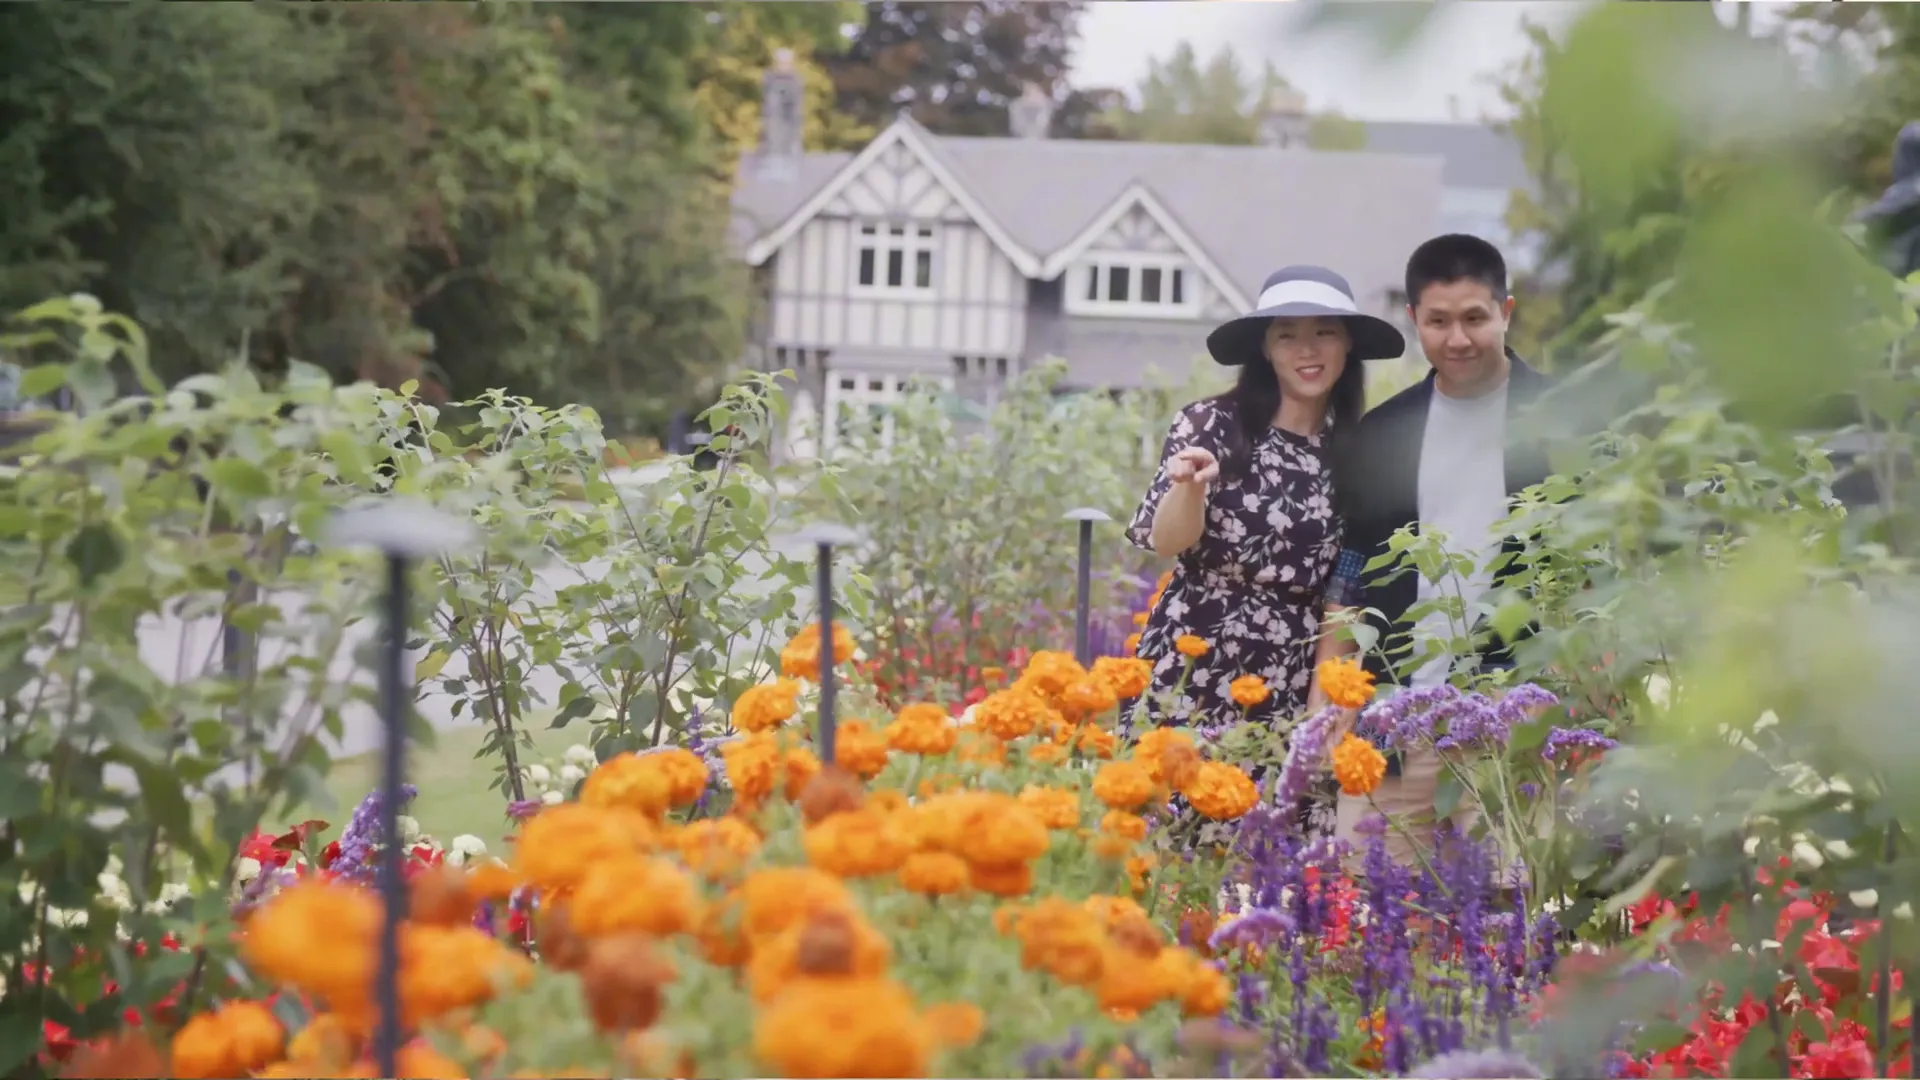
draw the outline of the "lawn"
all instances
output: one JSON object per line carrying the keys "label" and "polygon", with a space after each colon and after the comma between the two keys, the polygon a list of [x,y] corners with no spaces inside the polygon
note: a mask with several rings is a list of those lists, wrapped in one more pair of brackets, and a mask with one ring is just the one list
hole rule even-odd
{"label": "lawn", "polygon": [[[416,743],[410,747],[406,777],[420,792],[406,812],[420,823],[422,829],[444,843],[459,834],[474,833],[498,853],[502,837],[508,832],[504,796],[490,786],[496,775],[496,763],[476,757],[484,739],[478,724],[438,730],[435,745],[429,748]],[[359,801],[378,784],[380,760],[376,752],[335,760],[326,786],[334,806],[302,806],[271,826],[280,828],[308,818],[320,818],[333,824],[327,838],[337,838]],[[555,761],[571,743],[585,741],[587,729],[583,726],[554,732],[541,727],[533,733],[535,761]]]}

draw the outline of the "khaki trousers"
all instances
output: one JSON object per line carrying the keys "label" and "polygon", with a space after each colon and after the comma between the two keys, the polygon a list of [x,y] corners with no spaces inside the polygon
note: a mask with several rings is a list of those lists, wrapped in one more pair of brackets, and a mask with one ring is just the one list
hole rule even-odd
{"label": "khaki trousers", "polygon": [[[1370,796],[1355,797],[1339,794],[1336,807],[1335,836],[1362,851],[1370,845],[1371,837],[1359,833],[1359,823],[1377,813],[1384,813],[1392,820],[1383,837],[1388,855],[1404,866],[1416,863],[1413,842],[1419,843],[1423,852],[1431,851],[1438,822],[1433,809],[1440,779],[1447,768],[1437,751],[1424,746],[1403,751],[1400,775],[1386,777]],[[1481,810],[1471,793],[1464,795],[1447,820],[1464,833],[1477,823]]]}

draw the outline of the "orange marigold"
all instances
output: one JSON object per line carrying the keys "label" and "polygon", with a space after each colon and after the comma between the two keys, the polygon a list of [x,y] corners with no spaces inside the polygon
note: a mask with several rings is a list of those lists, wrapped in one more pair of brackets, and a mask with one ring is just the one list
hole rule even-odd
{"label": "orange marigold", "polygon": [[1100,801],[1115,809],[1132,810],[1147,802],[1153,796],[1156,785],[1150,771],[1140,763],[1129,761],[1116,761],[1102,765],[1095,776],[1092,787],[1093,792]]}
{"label": "orange marigold", "polygon": [[1142,634],[1138,632],[1128,634],[1122,646],[1129,657],[1137,657]]}
{"label": "orange marigold", "polygon": [[1118,697],[1112,688],[1103,680],[1090,676],[1070,683],[1061,696],[1062,706],[1071,713],[1083,716],[1095,716],[1117,708]]}
{"label": "orange marigold", "polygon": [[746,972],[749,993],[756,1003],[765,1003],[799,979],[810,977],[877,977],[885,974],[893,955],[888,939],[864,920],[851,912],[823,912],[754,947]]}
{"label": "orange marigold", "polygon": [[693,804],[705,793],[710,779],[709,771],[704,761],[691,750],[675,746],[653,750],[642,756],[643,760],[666,777],[670,788],[670,800],[675,807],[683,807]]}
{"label": "orange marigold", "polygon": [[1101,831],[1136,842],[1145,839],[1148,832],[1148,824],[1145,819],[1136,814],[1122,810],[1109,810],[1102,817],[1100,823]]}
{"label": "orange marigold", "polygon": [[1027,759],[1031,762],[1037,764],[1054,764],[1062,761],[1069,755],[1066,747],[1054,742],[1036,742],[1027,748]]}
{"label": "orange marigold", "polygon": [[1139,696],[1151,686],[1152,666],[1136,657],[1123,657],[1102,657],[1095,659],[1090,676],[1106,685],[1110,691],[1120,699],[1131,699]]}
{"label": "orange marigold", "polygon": [[837,765],[865,779],[870,779],[880,773],[887,764],[889,752],[886,738],[862,720],[847,720],[839,723],[835,731],[835,761]]}
{"label": "orange marigold", "polygon": [[1080,805],[1078,791],[1030,785],[1023,790],[1018,797],[1020,803],[1034,813],[1048,829],[1064,829],[1078,826],[1080,819]]}
{"label": "orange marigold", "polygon": [[248,1075],[279,1059],[286,1039],[285,1031],[268,1006],[256,1001],[235,1001],[191,1018],[174,1037],[171,1045],[172,1075],[195,1078],[221,1078]]}
{"label": "orange marigold", "polygon": [[1144,732],[1134,743],[1134,757],[1148,768],[1154,779],[1164,779],[1159,761],[1167,749],[1174,746],[1181,746],[1192,750],[1194,746],[1191,736],[1184,730],[1172,727],[1155,727]]}
{"label": "orange marigold", "polygon": [[798,710],[799,682],[788,678],[781,678],[769,683],[749,688],[736,699],[731,716],[733,725],[739,732],[751,734],[770,730],[793,718]]}
{"label": "orange marigold", "polygon": [[898,868],[913,849],[911,836],[896,817],[885,812],[864,808],[835,814],[804,829],[803,844],[809,864],[841,877],[863,877],[889,873]]}
{"label": "orange marigold", "polygon": [[310,878],[285,888],[270,898],[250,917],[240,941],[241,952],[253,971],[271,983],[290,985],[322,998],[363,996],[369,992],[376,959],[377,936],[381,922],[381,904],[376,894],[362,888]]}
{"label": "orange marigold", "polygon": [[1349,732],[1332,751],[1333,774],[1343,793],[1352,797],[1361,797],[1371,794],[1381,783],[1386,773],[1387,764],[1384,755],[1367,740]]}
{"label": "orange marigold", "polygon": [[[821,657],[819,627],[817,623],[811,623],[799,630],[780,653],[782,676],[798,680],[817,680],[821,673]],[[855,648],[854,640],[844,625],[836,624],[833,629],[833,661],[835,665],[843,664],[852,658]]]}
{"label": "orange marigold", "polygon": [[1086,677],[1087,672],[1071,654],[1055,650],[1040,650],[1032,655],[1018,681],[1045,697],[1056,698],[1064,694],[1069,686]]}
{"label": "orange marigold", "polygon": [[969,864],[959,856],[940,851],[921,851],[909,856],[901,865],[898,876],[901,886],[911,892],[929,896],[949,895],[964,891],[969,885]]}
{"label": "orange marigold", "polygon": [[974,712],[974,725],[1004,742],[1030,735],[1047,720],[1051,711],[1046,702],[1033,692],[1020,686],[991,693],[979,703]]}
{"label": "orange marigold", "polygon": [[600,937],[636,933],[664,936],[691,930],[696,922],[700,896],[693,879],[674,863],[654,856],[607,860],[590,867],[573,894],[569,910],[573,930],[587,937]]}
{"label": "orange marigold", "polygon": [[747,823],[737,817],[727,816],[700,820],[690,823],[673,837],[673,845],[685,863],[695,871],[709,877],[717,877],[737,870],[761,848],[761,838]]}
{"label": "orange marigold", "polygon": [[1012,798],[995,793],[976,793],[976,798],[961,811],[958,836],[959,854],[975,865],[1002,866],[1034,860],[1046,852],[1050,842],[1046,825],[1035,813]]}
{"label": "orange marigold", "polygon": [[1229,684],[1229,693],[1232,699],[1244,708],[1253,708],[1267,701],[1272,693],[1264,679],[1257,675],[1247,674],[1233,679]]}
{"label": "orange marigold", "polygon": [[741,927],[746,937],[755,940],[771,937],[797,922],[823,911],[854,911],[854,900],[846,885],[837,877],[812,866],[790,866],[762,869],[749,874],[740,887]]}
{"label": "orange marigold", "polygon": [[581,790],[580,802],[589,807],[629,809],[657,819],[673,804],[674,783],[666,770],[634,753],[628,752],[613,756],[589,773]]}
{"label": "orange marigold", "polygon": [[1031,890],[1033,882],[1033,869],[1027,862],[999,865],[969,864],[969,883],[975,890],[992,896],[1013,897],[1024,895]]}
{"label": "orange marigold", "polygon": [[1191,783],[1204,762],[1200,754],[1192,745],[1175,743],[1163,750],[1158,758],[1159,769],[1156,778],[1172,786],[1179,788]]}
{"label": "orange marigold", "polygon": [[1196,811],[1213,820],[1231,820],[1243,816],[1258,803],[1259,794],[1257,786],[1247,773],[1235,765],[1218,762],[1203,762],[1181,792]]}
{"label": "orange marigold", "polygon": [[763,733],[732,740],[721,745],[722,764],[727,780],[737,800],[746,805],[757,803],[772,794],[778,782],[784,778],[780,774],[783,758],[779,744],[768,734]]}
{"label": "orange marigold", "polygon": [[1088,755],[1101,758],[1111,758],[1117,746],[1117,738],[1112,731],[1092,723],[1080,724],[1066,733],[1068,745],[1076,748]]}
{"label": "orange marigold", "polygon": [[959,730],[952,724],[946,711],[934,704],[915,703],[903,707],[884,731],[888,746],[895,751],[925,755],[941,755],[953,750]]}
{"label": "orange marigold", "polygon": [[1176,638],[1174,644],[1175,650],[1182,655],[1192,659],[1197,659],[1207,653],[1210,649],[1209,642],[1195,635],[1187,634]]}
{"label": "orange marigold", "polygon": [[1106,965],[1106,928],[1101,918],[1081,905],[1062,898],[1050,897],[1038,901],[1018,914],[1013,920],[1012,932],[1021,944],[1021,965],[1028,970],[1042,970],[1068,985],[1091,986],[1099,981]]}
{"label": "orange marigold", "polygon": [[923,1018],[935,1034],[936,1039],[947,1048],[963,1048],[976,1042],[984,1029],[985,1017],[980,1007],[970,1002],[949,1002],[932,1006],[923,1012]]}
{"label": "orange marigold", "polygon": [[811,780],[822,771],[822,764],[812,749],[806,746],[794,745],[785,747],[781,763],[785,781],[785,793],[788,798],[797,798]]}
{"label": "orange marigold", "polygon": [[1332,704],[1345,708],[1361,708],[1371,701],[1375,693],[1374,676],[1352,658],[1337,658],[1322,662],[1316,670],[1320,687]]}
{"label": "orange marigold", "polygon": [[906,989],[883,978],[810,979],[782,994],[756,1015],[753,1033],[753,1055],[774,1075],[797,1078],[919,1077],[927,1073],[937,1042],[936,1034],[919,1013]]}

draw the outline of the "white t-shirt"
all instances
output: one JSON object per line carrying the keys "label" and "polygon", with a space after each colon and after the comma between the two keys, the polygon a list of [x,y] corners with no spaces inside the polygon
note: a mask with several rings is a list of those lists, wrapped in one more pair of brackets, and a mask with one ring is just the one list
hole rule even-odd
{"label": "white t-shirt", "polygon": [[[1476,570],[1466,578],[1450,573],[1440,582],[1419,581],[1417,600],[1424,603],[1442,596],[1460,595],[1469,606],[1491,588],[1493,574],[1488,564],[1499,552],[1499,539],[1493,527],[1509,513],[1505,474],[1507,384],[1474,399],[1450,398],[1435,388],[1429,406],[1418,475],[1418,516],[1421,532],[1444,532],[1446,552],[1471,558]],[[1440,613],[1432,613],[1418,625],[1416,642],[1424,635],[1444,640],[1466,632],[1475,620],[1469,611],[1462,626]],[[1431,687],[1445,681],[1452,657],[1441,654],[1422,666],[1410,680],[1413,687]]]}

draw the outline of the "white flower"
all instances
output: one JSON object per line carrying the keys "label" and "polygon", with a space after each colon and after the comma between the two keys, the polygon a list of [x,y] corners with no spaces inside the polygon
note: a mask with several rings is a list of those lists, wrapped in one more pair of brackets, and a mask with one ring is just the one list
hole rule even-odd
{"label": "white flower", "polygon": [[129,910],[132,906],[132,899],[130,890],[125,881],[109,869],[97,875],[98,893],[100,898],[105,904],[118,910]]}
{"label": "white flower", "polygon": [[1829,787],[1833,792],[1845,795],[1853,794],[1853,790],[1844,778],[1836,777],[1829,780]]}
{"label": "white flower", "polygon": [[1869,910],[1877,905],[1879,898],[1876,890],[1870,889],[1849,892],[1848,897],[1849,901],[1857,907]]}
{"label": "white flower", "polygon": [[586,774],[582,768],[570,763],[561,767],[559,774],[561,782],[566,785],[576,784],[583,780]]}
{"label": "white flower", "polygon": [[544,765],[534,764],[527,767],[526,772],[527,779],[534,784],[543,786],[550,783],[552,778],[551,773]]}
{"label": "white flower", "polygon": [[1761,731],[1779,724],[1779,718],[1773,710],[1768,709],[1757,718],[1753,726],[1754,731]]}
{"label": "white flower", "polygon": [[47,911],[47,918],[49,923],[57,927],[70,928],[84,927],[88,925],[89,913],[86,909],[71,910],[49,907]]}
{"label": "white flower", "polygon": [[1743,850],[1745,855],[1749,857],[1755,856],[1760,845],[1760,838],[1756,836],[1748,836],[1743,843]]}
{"label": "white flower", "polygon": [[1844,860],[1853,856],[1854,851],[1848,843],[1841,839],[1834,839],[1826,842],[1825,846],[1827,853],[1834,858]]}
{"label": "white flower", "polygon": [[1792,845],[1792,856],[1795,863],[1803,869],[1808,870],[1816,870],[1824,865],[1825,859],[1813,845],[1803,840],[1799,840]]}
{"label": "white flower", "polygon": [[422,835],[420,825],[416,819],[407,815],[399,815],[398,820],[398,828],[402,843],[410,845],[420,840]]}
{"label": "white flower", "polygon": [[1913,918],[1913,910],[1909,902],[1903,901],[1892,909],[1891,914],[1894,918],[1910,922]]}
{"label": "white flower", "polygon": [[445,861],[456,866],[463,866],[470,860],[487,854],[487,846],[482,839],[472,834],[461,834],[452,840],[445,856]]}
{"label": "white flower", "polygon": [[550,790],[543,794],[540,801],[545,805],[550,806],[558,805],[564,801],[564,797],[562,793],[556,790]]}
{"label": "white flower", "polygon": [[258,877],[262,868],[261,863],[256,859],[244,856],[239,859],[236,870],[236,881],[243,884],[251,881]]}
{"label": "white flower", "polygon": [[575,744],[568,747],[564,753],[564,760],[569,764],[584,769],[590,769],[598,763],[593,750],[587,746],[579,744]]}

